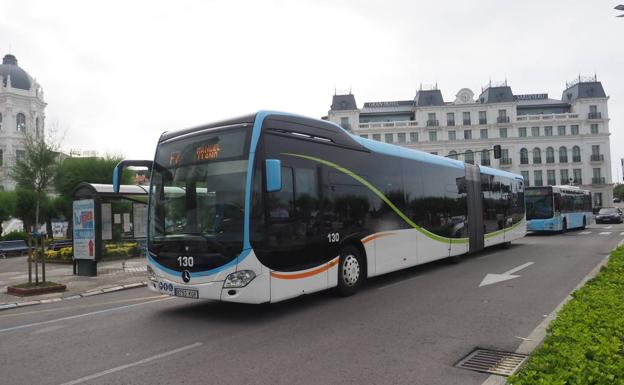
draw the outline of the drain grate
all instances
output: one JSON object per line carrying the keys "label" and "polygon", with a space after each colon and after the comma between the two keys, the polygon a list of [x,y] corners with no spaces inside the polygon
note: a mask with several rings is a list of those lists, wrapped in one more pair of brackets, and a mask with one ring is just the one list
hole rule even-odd
{"label": "drain grate", "polygon": [[458,362],[455,366],[462,368],[475,371],[500,375],[507,376],[511,375],[525,362],[529,355],[500,351],[490,350],[477,348],[467,356]]}

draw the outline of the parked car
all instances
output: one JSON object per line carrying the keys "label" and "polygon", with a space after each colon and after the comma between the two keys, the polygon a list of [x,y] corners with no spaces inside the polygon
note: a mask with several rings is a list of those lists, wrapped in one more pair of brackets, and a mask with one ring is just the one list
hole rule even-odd
{"label": "parked car", "polygon": [[606,208],[601,208],[595,218],[597,224],[604,223],[624,223],[624,214],[621,209],[612,207],[608,207]]}
{"label": "parked car", "polygon": [[621,201],[622,200],[618,197],[614,197],[613,199],[613,203],[620,203]]}

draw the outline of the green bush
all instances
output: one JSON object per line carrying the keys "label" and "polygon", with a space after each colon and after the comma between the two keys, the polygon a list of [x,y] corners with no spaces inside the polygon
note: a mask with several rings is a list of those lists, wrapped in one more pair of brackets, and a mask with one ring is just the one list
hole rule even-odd
{"label": "green bush", "polygon": [[610,260],[597,276],[572,295],[573,299],[567,303],[549,327],[547,337],[541,347],[534,352],[527,363],[518,374],[509,378],[509,383],[515,385],[537,385],[541,384],[564,385],[570,384],[587,385],[599,385],[624,384],[624,247],[620,247],[612,253]]}
{"label": "green bush", "polygon": [[10,233],[9,233],[2,237],[0,237],[0,240],[4,241],[19,240],[23,240],[27,242],[28,240],[28,234],[25,232],[19,231],[15,231]]}

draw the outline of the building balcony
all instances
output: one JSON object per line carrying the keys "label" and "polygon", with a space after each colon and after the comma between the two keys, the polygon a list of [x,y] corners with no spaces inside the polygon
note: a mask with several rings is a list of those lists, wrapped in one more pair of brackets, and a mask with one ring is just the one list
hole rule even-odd
{"label": "building balcony", "polygon": [[491,164],[490,159],[482,159],[480,164],[486,166],[490,166]]}
{"label": "building balcony", "polygon": [[573,157],[572,161],[574,162],[572,163],[580,163],[581,161],[581,157]]}
{"label": "building balcony", "polygon": [[604,160],[604,155],[602,154],[592,154],[591,157],[591,162],[603,162]]}
{"label": "building balcony", "polygon": [[550,158],[552,157],[547,157],[546,159],[546,163],[549,164],[555,163],[555,159],[554,157]]}
{"label": "building balcony", "polygon": [[509,116],[500,116],[498,117],[497,118],[497,123],[509,123],[510,121],[510,120]]}
{"label": "building balcony", "polygon": [[601,184],[605,184],[605,177],[593,177],[592,180],[592,184],[594,185]]}
{"label": "building balcony", "polygon": [[471,120],[467,119],[464,119],[463,121],[463,125],[471,125]]}
{"label": "building balcony", "polygon": [[393,128],[414,127],[418,127],[418,121],[394,121],[392,122],[381,122],[359,123],[358,126],[359,129],[365,129],[386,128]]}
{"label": "building balcony", "polygon": [[342,128],[343,128],[348,131],[351,131],[351,124],[349,123],[344,123],[340,124]]}
{"label": "building balcony", "polygon": [[479,125],[486,125],[487,123],[487,119],[479,119]]}
{"label": "building balcony", "polygon": [[582,178],[577,178],[579,179],[574,179],[573,182],[574,185],[582,185],[583,183]]}
{"label": "building balcony", "polygon": [[455,126],[455,121],[453,120],[448,120],[447,122],[447,126]]}
{"label": "building balcony", "polygon": [[563,114],[548,114],[526,115],[521,115],[516,117],[516,121],[529,121],[552,120],[579,120],[579,113],[565,113]]}
{"label": "building balcony", "polygon": [[588,119],[602,119],[601,114],[601,112],[592,112],[588,113]]}
{"label": "building balcony", "polygon": [[512,159],[510,158],[500,158],[500,166],[511,166],[512,164]]}
{"label": "building balcony", "polygon": [[521,158],[520,164],[523,165],[529,165],[529,161],[528,158]]}
{"label": "building balcony", "polygon": [[428,127],[435,127],[439,126],[439,121],[437,120],[427,120],[426,125]]}

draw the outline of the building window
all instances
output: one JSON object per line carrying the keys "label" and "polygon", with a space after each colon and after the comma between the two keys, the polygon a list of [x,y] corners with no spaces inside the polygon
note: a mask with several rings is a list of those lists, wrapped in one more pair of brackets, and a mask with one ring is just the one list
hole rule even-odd
{"label": "building window", "polygon": [[507,149],[502,149],[501,152],[501,162],[503,162],[503,164],[511,164],[511,160],[509,157],[509,150]]}
{"label": "building window", "polygon": [[533,163],[536,164],[541,164],[541,152],[540,148],[537,147],[533,149]]}
{"label": "building window", "polygon": [[600,146],[598,145],[592,145],[591,161],[598,162],[603,160],[603,156],[600,153]]}
{"label": "building window", "polygon": [[552,147],[547,147],[546,150],[546,163],[555,163],[554,150]]}
{"label": "building window", "polygon": [[507,111],[504,109],[500,110],[498,110],[498,115],[497,122],[500,123],[507,123],[509,122],[509,118],[507,115]]}
{"label": "building window", "polygon": [[470,112],[464,112],[462,113],[463,119],[463,125],[470,125],[471,123],[471,119]]}
{"label": "building window", "polygon": [[537,137],[540,136],[540,127],[532,127],[531,129],[532,135],[533,137]]}
{"label": "building window", "polygon": [[368,139],[368,135],[366,134],[361,134],[360,137],[367,139]]}
{"label": "building window", "polygon": [[24,150],[16,150],[16,161],[21,161],[25,159],[26,153]]}
{"label": "building window", "polygon": [[482,151],[481,152],[481,164],[486,166],[490,166],[490,154],[489,150],[484,150]]}
{"label": "building window", "polygon": [[404,133],[397,133],[397,142],[400,143],[406,143],[406,134]]}
{"label": "building window", "polygon": [[472,130],[464,130],[464,139],[468,140],[471,139],[472,139]]}
{"label": "building window", "polygon": [[603,182],[601,176],[601,169],[599,168],[593,168],[593,175],[592,184],[603,184]]}
{"label": "building window", "polygon": [[455,126],[455,115],[453,112],[449,112],[448,114],[447,112],[447,126]]}
{"label": "building window", "polygon": [[448,157],[452,159],[456,159],[456,160],[458,159],[457,152],[455,150],[451,150],[448,155]]}
{"label": "building window", "polygon": [[530,185],[529,175],[529,171],[521,171],[521,174],[524,180],[524,183],[526,187],[529,187]]}
{"label": "building window", "polygon": [[437,123],[439,123],[437,119],[436,118],[436,113],[428,113],[427,127],[428,126],[432,126],[434,127],[440,125]]}
{"label": "building window", "polygon": [[372,137],[372,139],[377,141],[381,141],[381,134],[373,134]]}
{"label": "building window", "polygon": [[561,136],[565,136],[566,134],[566,127],[565,125],[562,125],[558,126],[558,135]]}
{"label": "building window", "polygon": [[472,150],[467,150],[465,153],[465,162],[470,164],[474,164],[474,154]]}
{"label": "building window", "polygon": [[3,119],[2,113],[0,113],[0,132],[2,129],[2,117]]}
{"label": "building window", "polygon": [[517,136],[522,137],[527,137],[527,128],[525,127],[519,127],[518,129],[519,131],[519,135]]}
{"label": "building window", "polygon": [[580,148],[579,146],[575,146],[572,148],[572,152],[573,162],[581,162],[581,153]]}
{"label": "building window", "polygon": [[386,143],[393,143],[393,134],[391,133],[387,133],[385,134],[384,135],[384,139]]}
{"label": "building window", "polygon": [[567,149],[565,146],[561,146],[559,149],[559,162],[562,163],[566,163],[568,162],[568,158]]}
{"label": "building window", "polygon": [[571,135],[579,135],[579,125],[571,125]]}
{"label": "building window", "polygon": [[590,130],[591,134],[595,135],[599,133],[599,131],[598,124],[591,124],[590,126]]}
{"label": "building window", "polygon": [[574,184],[576,184],[580,185],[583,183],[582,180],[582,170],[577,168],[578,169],[573,169],[573,174]]}
{"label": "building window", "polygon": [[348,117],[342,117],[340,118],[341,122],[340,124],[344,129],[348,130],[352,129],[351,128]]}
{"label": "building window", "polygon": [[598,113],[597,106],[595,105],[590,105],[590,111],[588,117],[588,119],[601,119],[601,115],[599,111]]}
{"label": "building window", "polygon": [[520,151],[520,163],[523,164],[527,164],[529,163],[528,156],[528,151],[526,148],[522,148]]}
{"label": "building window", "polygon": [[429,141],[434,142],[432,141],[437,141],[437,131],[429,131]]}
{"label": "building window", "polygon": [[486,129],[480,129],[480,138],[483,139],[487,139],[488,137],[488,130]]}
{"label": "building window", "polygon": [[4,150],[0,149],[0,167],[4,166],[3,165],[3,151]]}
{"label": "building window", "polygon": [[598,192],[596,192],[592,194],[594,202],[593,201],[593,206],[596,207],[602,207],[603,202],[602,197],[602,193]]}
{"label": "building window", "polygon": [[410,132],[410,142],[415,143],[419,141],[419,136],[418,132]]}
{"label": "building window", "polygon": [[487,124],[487,120],[486,111],[479,111],[479,124],[483,125],[486,124]]}
{"label": "building window", "polygon": [[569,178],[569,174],[567,169],[563,169],[561,170],[560,171],[560,183],[563,185],[567,185],[570,183]]}
{"label": "building window", "polygon": [[26,119],[24,114],[22,113],[18,113],[16,117],[16,130],[19,132],[25,132],[26,130]]}
{"label": "building window", "polygon": [[534,185],[538,187],[541,186],[543,186],[542,175],[542,171],[540,170],[534,170]]}
{"label": "building window", "polygon": [[508,131],[506,127],[503,127],[499,128],[499,137],[502,138],[507,138],[508,136]]}
{"label": "building window", "polygon": [[547,136],[553,136],[553,130],[552,126],[545,126],[544,129],[544,135]]}
{"label": "building window", "polygon": [[448,139],[449,141],[454,140],[456,140],[456,131],[452,130],[450,131],[448,131]]}
{"label": "building window", "polygon": [[555,170],[547,170],[547,184],[553,186],[551,185],[556,185],[556,177]]}

